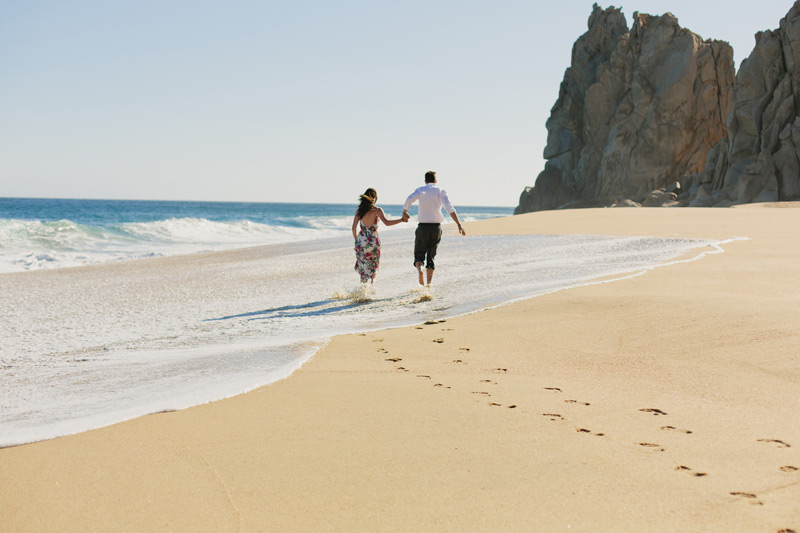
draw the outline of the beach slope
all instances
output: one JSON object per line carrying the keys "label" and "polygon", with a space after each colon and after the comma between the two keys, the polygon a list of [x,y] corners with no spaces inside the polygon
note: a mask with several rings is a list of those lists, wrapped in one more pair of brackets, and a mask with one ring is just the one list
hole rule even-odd
{"label": "beach slope", "polygon": [[800,531],[800,203],[749,205],[726,209],[596,209],[543,212],[466,224],[467,234],[607,234],[733,240],[699,259],[656,268],[639,277],[570,289],[441,322],[335,338],[290,378],[246,394],[177,412],[161,413],[81,434],[0,450],[0,531],[139,530],[343,530]]}

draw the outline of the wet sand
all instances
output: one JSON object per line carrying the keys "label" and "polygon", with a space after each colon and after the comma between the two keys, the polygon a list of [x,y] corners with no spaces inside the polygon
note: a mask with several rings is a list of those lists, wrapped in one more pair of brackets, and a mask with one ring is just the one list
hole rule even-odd
{"label": "wet sand", "polygon": [[747,237],[724,245],[725,253],[657,269],[635,278],[566,290],[442,322],[336,338],[290,378],[240,396],[181,411],[152,415],[82,434],[0,450],[0,530],[347,530],[800,531],[800,228],[800,203],[713,209],[599,209],[545,212],[467,224],[468,234],[601,234],[723,239]]}

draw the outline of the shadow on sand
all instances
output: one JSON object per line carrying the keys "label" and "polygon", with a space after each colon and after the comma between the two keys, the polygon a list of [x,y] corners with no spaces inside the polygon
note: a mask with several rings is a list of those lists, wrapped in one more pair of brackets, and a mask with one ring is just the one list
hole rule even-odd
{"label": "shadow on sand", "polygon": [[221,317],[217,318],[205,319],[204,322],[213,321],[227,320],[239,318],[246,318],[250,320],[260,320],[281,317],[295,317],[320,316],[342,311],[364,305],[365,301],[356,303],[350,302],[344,303],[331,307],[330,305],[341,301],[332,299],[328,299],[299,305],[291,305],[240,314]]}
{"label": "shadow on sand", "polygon": [[354,309],[370,304],[377,304],[404,300],[404,294],[386,298],[370,299],[361,301],[347,300],[333,298],[302,304],[285,306],[215,318],[206,319],[202,322],[208,322],[244,318],[248,320],[263,320],[275,318],[288,318],[299,317],[322,316]]}

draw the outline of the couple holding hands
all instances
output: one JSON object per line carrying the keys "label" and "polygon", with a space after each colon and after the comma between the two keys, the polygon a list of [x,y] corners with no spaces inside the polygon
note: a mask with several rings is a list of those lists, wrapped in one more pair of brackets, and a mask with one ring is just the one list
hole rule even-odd
{"label": "couple holding hands", "polygon": [[418,272],[418,283],[423,286],[423,265],[426,269],[427,285],[430,286],[435,268],[434,259],[442,235],[441,224],[444,219],[441,210],[443,206],[457,225],[460,235],[466,235],[446,192],[437,186],[436,173],[429,170],[425,175],[425,185],[416,189],[406,200],[403,206],[403,214],[401,218],[389,221],[381,208],[376,205],[377,192],[370,187],[360,198],[360,204],[353,220],[352,231],[355,242],[356,263],[355,270],[359,273],[362,283],[373,282],[378,270],[381,251],[380,239],[377,232],[379,219],[388,227],[409,220],[408,210],[415,201],[419,201],[418,226],[415,234],[414,257],[414,265]]}

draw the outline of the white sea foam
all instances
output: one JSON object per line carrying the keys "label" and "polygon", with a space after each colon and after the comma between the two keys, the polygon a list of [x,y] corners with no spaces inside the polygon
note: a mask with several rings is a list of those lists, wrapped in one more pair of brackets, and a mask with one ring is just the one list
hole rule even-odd
{"label": "white sea foam", "polygon": [[301,220],[292,225],[278,225],[264,224],[248,220],[216,221],[199,218],[173,218],[151,222],[123,223],[110,226],[95,226],[80,224],[68,220],[52,221],[0,219],[0,273],[87,265],[115,261],[232,249],[269,244],[310,240],[344,235],[349,232],[349,224],[341,217],[319,217],[305,224]]}
{"label": "white sea foam", "polygon": [[[568,236],[445,237],[440,247],[433,287],[427,292],[417,289],[410,230],[384,233],[381,268],[374,286],[360,286],[355,270],[351,236],[254,248],[245,255],[215,256],[202,255],[124,263],[110,267],[0,274],[0,370],[4,384],[0,392],[0,445],[11,445],[76,432],[148,413],[185,407],[236,394],[285,377],[310,357],[331,335],[401,326],[450,317],[528,297],[593,282],[597,278],[632,276],[696,249],[695,256],[721,251],[717,242],[649,238]],[[147,226],[148,233],[164,230],[171,239],[179,239],[197,225],[183,221],[173,224]]]}

